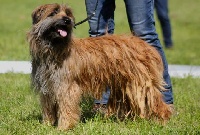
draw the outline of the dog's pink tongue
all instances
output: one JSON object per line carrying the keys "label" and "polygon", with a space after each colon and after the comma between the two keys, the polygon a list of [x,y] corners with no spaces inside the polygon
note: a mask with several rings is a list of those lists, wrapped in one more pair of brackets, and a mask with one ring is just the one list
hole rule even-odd
{"label": "dog's pink tongue", "polygon": [[58,30],[58,31],[62,37],[66,37],[67,36],[67,32],[63,30],[59,29]]}

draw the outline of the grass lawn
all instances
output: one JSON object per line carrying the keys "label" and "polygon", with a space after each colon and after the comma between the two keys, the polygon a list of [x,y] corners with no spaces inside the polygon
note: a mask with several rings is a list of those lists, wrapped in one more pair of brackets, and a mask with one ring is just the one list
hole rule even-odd
{"label": "grass lawn", "polygon": [[[110,119],[105,120],[99,116],[90,117],[85,115],[86,119],[85,122],[81,122],[72,130],[66,132],[62,132],[51,126],[40,124],[41,113],[38,96],[30,89],[30,80],[29,75],[17,74],[7,73],[9,74],[0,74],[0,134],[5,135],[22,135],[26,134],[41,135],[60,135],[65,134],[74,135],[108,135],[112,134],[114,135],[153,134],[157,135],[164,134],[168,135],[183,134],[195,135],[200,134],[200,89],[200,78],[194,78],[190,77],[184,78],[172,78],[175,104],[177,110],[179,114],[173,117],[166,126],[162,126],[150,121],[138,119],[135,122],[128,120],[121,122]],[[31,26],[31,13],[36,6],[46,3],[66,3],[62,0],[45,0],[41,1],[29,0],[19,0],[15,1],[11,0],[1,0],[0,9],[0,60],[30,60],[28,44],[26,40],[26,34]],[[165,50],[166,56],[169,64],[177,64],[200,65],[200,47],[199,43],[200,27],[199,23],[200,19],[200,7],[199,9],[200,1],[196,0],[186,1],[188,0],[176,0],[174,1],[170,1],[170,15],[171,19],[174,43],[174,48],[171,50]],[[115,32],[118,34],[126,33],[130,33],[129,30],[125,11],[123,1],[116,0],[116,13],[115,11],[116,28]],[[84,5],[84,1],[76,0],[68,0],[67,2],[72,8],[77,22],[85,19],[86,13]],[[88,37],[88,22],[76,27],[78,29],[74,29],[75,37]],[[156,19],[156,26],[162,43],[162,37],[158,21]],[[88,103],[83,101],[83,113],[86,115]]]}
{"label": "grass lawn", "polygon": [[[30,90],[29,79],[29,75],[15,74],[4,74],[0,76],[0,104],[0,134],[5,135],[12,135],[10,134],[19,135],[31,134],[36,135],[58,135],[62,134],[77,135],[111,135],[109,134],[118,135],[149,134],[159,135],[164,134],[168,135],[181,134],[185,135],[186,134],[195,135],[200,134],[200,97],[199,99],[200,91],[199,89],[200,85],[200,78],[193,78],[189,77],[181,79],[172,78],[174,89],[175,105],[179,114],[172,118],[166,126],[162,126],[155,123],[154,122],[141,119],[136,119],[136,121],[127,120],[123,122],[116,121],[112,119],[104,119],[99,116],[90,117],[85,114],[86,120],[85,122],[81,122],[72,130],[66,132],[62,132],[51,126],[44,125],[40,123],[41,117],[41,112],[39,104],[39,98],[34,92]],[[87,102],[82,103],[83,108],[83,112],[87,112],[87,108],[83,106],[87,106]]]}

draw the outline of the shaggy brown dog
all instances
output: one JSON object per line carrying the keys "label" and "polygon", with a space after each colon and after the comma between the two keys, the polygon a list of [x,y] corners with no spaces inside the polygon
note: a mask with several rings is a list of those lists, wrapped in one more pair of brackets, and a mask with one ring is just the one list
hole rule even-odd
{"label": "shaggy brown dog", "polygon": [[163,65],[159,54],[155,49],[139,38],[131,35],[130,36],[124,35],[119,36],[115,35],[108,35],[100,37],[92,38],[75,39],[72,35],[72,32],[74,24],[74,18],[71,10],[67,5],[51,4],[43,5],[35,9],[32,14],[33,24],[32,28],[28,34],[28,38],[30,45],[30,51],[32,58],[32,81],[33,85],[40,93],[40,97],[43,113],[43,121],[48,122],[53,125],[57,124],[59,129],[67,129],[71,128],[77,124],[80,118],[80,109],[79,105],[83,94],[90,94],[96,98],[100,98],[107,85],[111,88],[111,93],[107,107],[108,107],[108,116],[115,114],[120,117],[130,117],[139,116],[143,118],[155,118],[164,121],[169,119],[171,114],[170,107],[163,102],[162,95],[160,90],[164,90],[164,86],[165,84],[162,77],[163,71]]}

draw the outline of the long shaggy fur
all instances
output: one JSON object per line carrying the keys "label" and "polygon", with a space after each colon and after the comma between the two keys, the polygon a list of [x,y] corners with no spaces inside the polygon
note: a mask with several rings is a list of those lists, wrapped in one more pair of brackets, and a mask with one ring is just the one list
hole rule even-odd
{"label": "long shaggy fur", "polygon": [[80,118],[80,109],[79,105],[83,94],[88,94],[96,98],[100,98],[107,85],[111,88],[111,93],[108,104],[108,116],[112,115],[116,115],[121,118],[139,116],[143,118],[155,118],[164,121],[169,120],[171,113],[169,106],[164,102],[160,91],[164,91],[163,70],[163,66],[161,58],[156,49],[137,37],[130,35],[107,35],[95,38],[89,37],[90,38],[77,39],[72,36],[72,31],[74,23],[74,18],[70,8],[66,5],[52,4],[46,4],[35,9],[32,14],[33,24],[32,28],[28,34],[28,38],[30,45],[30,51],[32,58],[32,82],[34,87],[39,91],[43,114],[43,121],[50,123],[53,125],[57,124],[59,129],[68,129],[74,127]]}

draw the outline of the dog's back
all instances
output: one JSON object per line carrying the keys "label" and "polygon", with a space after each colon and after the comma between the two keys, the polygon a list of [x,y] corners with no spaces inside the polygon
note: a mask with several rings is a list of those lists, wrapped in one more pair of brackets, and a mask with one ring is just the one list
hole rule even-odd
{"label": "dog's back", "polygon": [[[163,69],[162,59],[156,49],[137,37],[130,35],[120,35],[122,36],[114,35],[107,35],[103,36],[94,38],[92,37],[80,39],[73,39],[74,43],[72,47],[72,56],[78,67],[82,72],[79,77],[80,78],[86,76],[81,74],[86,74],[87,78],[81,79],[85,81],[88,79],[92,78],[97,81],[100,81],[104,83],[112,83],[108,82],[113,78],[116,80],[120,80],[119,77],[125,80],[131,79],[131,78],[135,80],[137,78],[140,83],[145,82],[150,79],[152,83],[156,83],[152,85],[155,85],[162,90],[163,88],[163,81],[162,77]],[[141,72],[142,76],[139,76]],[[159,82],[158,80],[159,77]]]}
{"label": "dog's back", "polygon": [[[69,68],[72,75],[85,93],[92,93],[93,97],[100,98],[106,86],[110,86],[111,92],[110,99],[108,105],[110,115],[111,114],[115,113],[120,109],[122,115],[131,114],[137,114],[143,117],[150,117],[152,114],[157,115],[162,115],[163,111],[155,112],[157,107],[161,108],[165,111],[169,109],[162,100],[162,96],[160,91],[164,90],[163,71],[163,66],[161,57],[156,49],[137,37],[130,35],[105,35],[105,36],[93,38],[74,39],[71,48],[71,53],[70,57],[66,63],[66,67]],[[164,112],[165,113],[169,113],[165,116],[160,116],[164,119],[168,119],[171,112]],[[117,102],[117,100],[122,101],[119,105]],[[69,65],[74,67],[70,69]],[[153,114],[155,113],[161,113],[159,114]]]}

